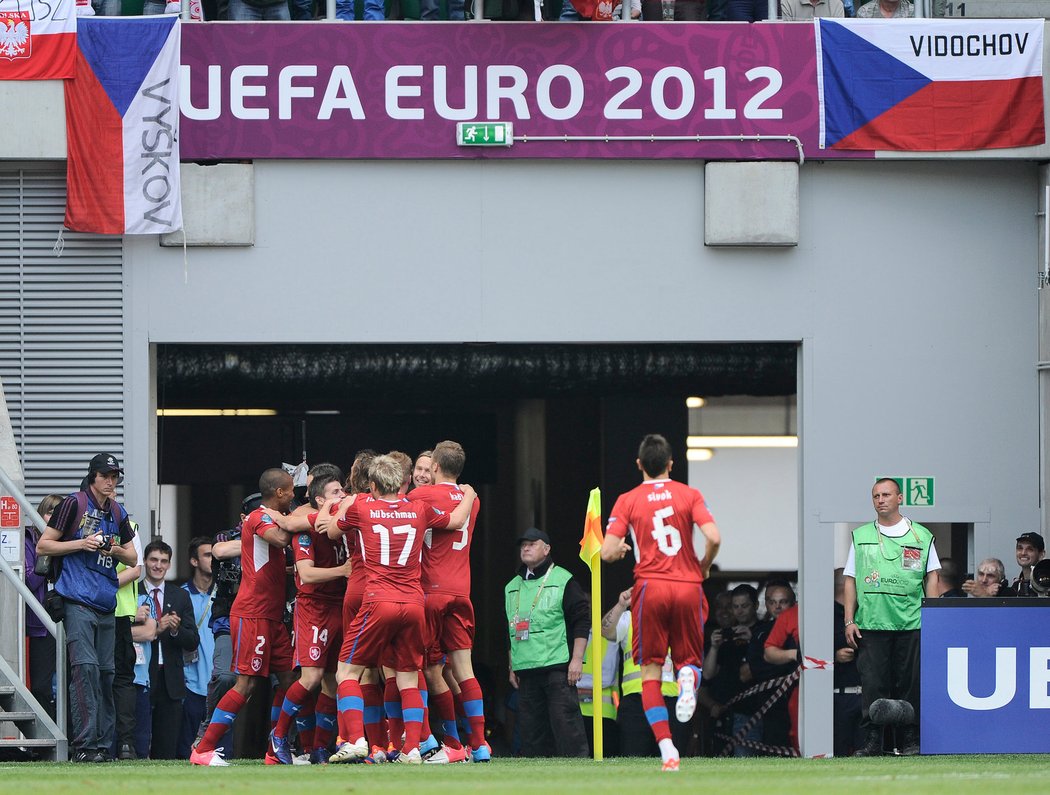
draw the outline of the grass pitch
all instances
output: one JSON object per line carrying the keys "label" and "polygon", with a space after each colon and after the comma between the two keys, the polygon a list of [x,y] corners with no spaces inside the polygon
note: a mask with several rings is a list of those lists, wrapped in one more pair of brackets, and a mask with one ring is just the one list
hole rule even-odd
{"label": "grass pitch", "polygon": [[256,761],[234,761],[230,768],[195,768],[184,762],[129,762],[98,765],[39,763],[10,763],[0,766],[0,790],[21,795],[52,795],[56,793],[103,792],[107,795],[141,795],[146,792],[168,795],[316,795],[320,793],[360,793],[370,795],[424,795],[443,793],[534,793],[538,795],[572,795],[629,792],[640,795],[651,793],[762,793],[766,795],[815,795],[853,793],[896,795],[972,791],[975,786],[990,785],[989,791],[1038,792],[1050,775],[1050,755],[1002,755],[859,759],[684,759],[679,774],[662,774],[658,760],[614,759],[603,761],[498,759],[483,765],[463,764],[442,766],[338,765],[315,767],[266,767]]}

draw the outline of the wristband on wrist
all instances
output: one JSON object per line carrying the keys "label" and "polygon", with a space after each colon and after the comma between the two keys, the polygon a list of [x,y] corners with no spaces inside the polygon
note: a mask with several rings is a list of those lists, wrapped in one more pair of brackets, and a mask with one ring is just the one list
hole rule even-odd
{"label": "wristband on wrist", "polygon": [[847,627],[851,625],[855,625],[856,624],[855,620],[850,619],[852,620],[849,620],[845,621],[844,626]]}

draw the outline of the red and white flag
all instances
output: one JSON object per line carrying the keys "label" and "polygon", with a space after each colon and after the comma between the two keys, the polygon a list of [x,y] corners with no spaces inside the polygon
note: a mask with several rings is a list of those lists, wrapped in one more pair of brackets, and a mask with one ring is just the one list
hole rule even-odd
{"label": "red and white flag", "polygon": [[75,72],[76,40],[75,0],[0,0],[0,80],[29,79],[61,79],[74,77]]}

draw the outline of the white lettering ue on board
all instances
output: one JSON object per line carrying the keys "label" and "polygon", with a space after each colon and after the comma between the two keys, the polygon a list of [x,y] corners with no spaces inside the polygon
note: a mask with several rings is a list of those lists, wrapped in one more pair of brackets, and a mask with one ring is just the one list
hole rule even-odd
{"label": "white lettering ue on board", "polygon": [[165,119],[172,110],[172,98],[163,90],[171,83],[169,78],[141,90],[142,96],[161,105],[153,115],[143,115],[142,120],[144,126],[141,137],[142,151],[140,157],[146,161],[140,173],[145,178],[142,183],[142,196],[150,208],[143,213],[143,219],[164,226],[172,226],[172,219],[159,218],[158,213],[171,206],[171,170],[175,137],[172,124]]}
{"label": "white lettering ue on board", "polygon": [[[1013,701],[1017,688],[1017,649],[1012,647],[1000,647],[995,649],[995,666],[994,689],[989,696],[972,696],[969,680],[968,648],[964,647],[948,647],[947,652],[947,693],[952,702],[966,710],[985,711],[1000,709]],[[1050,647],[1032,647],[1029,652],[1029,708],[1034,709],[1050,709]],[[980,683],[979,692],[988,692],[987,683]]]}
{"label": "white lettering ue on board", "polygon": [[1003,33],[1002,34],[934,35],[908,36],[915,56],[950,57],[1005,56],[1015,54],[1024,54],[1030,34]]}

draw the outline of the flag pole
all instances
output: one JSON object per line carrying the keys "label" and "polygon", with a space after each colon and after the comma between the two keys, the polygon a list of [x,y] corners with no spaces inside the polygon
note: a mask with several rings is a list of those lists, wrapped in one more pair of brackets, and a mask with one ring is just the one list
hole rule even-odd
{"label": "flag pole", "polygon": [[599,488],[594,488],[590,493],[583,537],[580,542],[581,548],[580,556],[589,568],[591,577],[591,650],[588,663],[592,677],[592,708],[594,759],[598,761],[603,760],[603,700],[602,663],[605,655],[601,654],[601,563],[599,552],[603,538],[601,528],[601,500]]}

